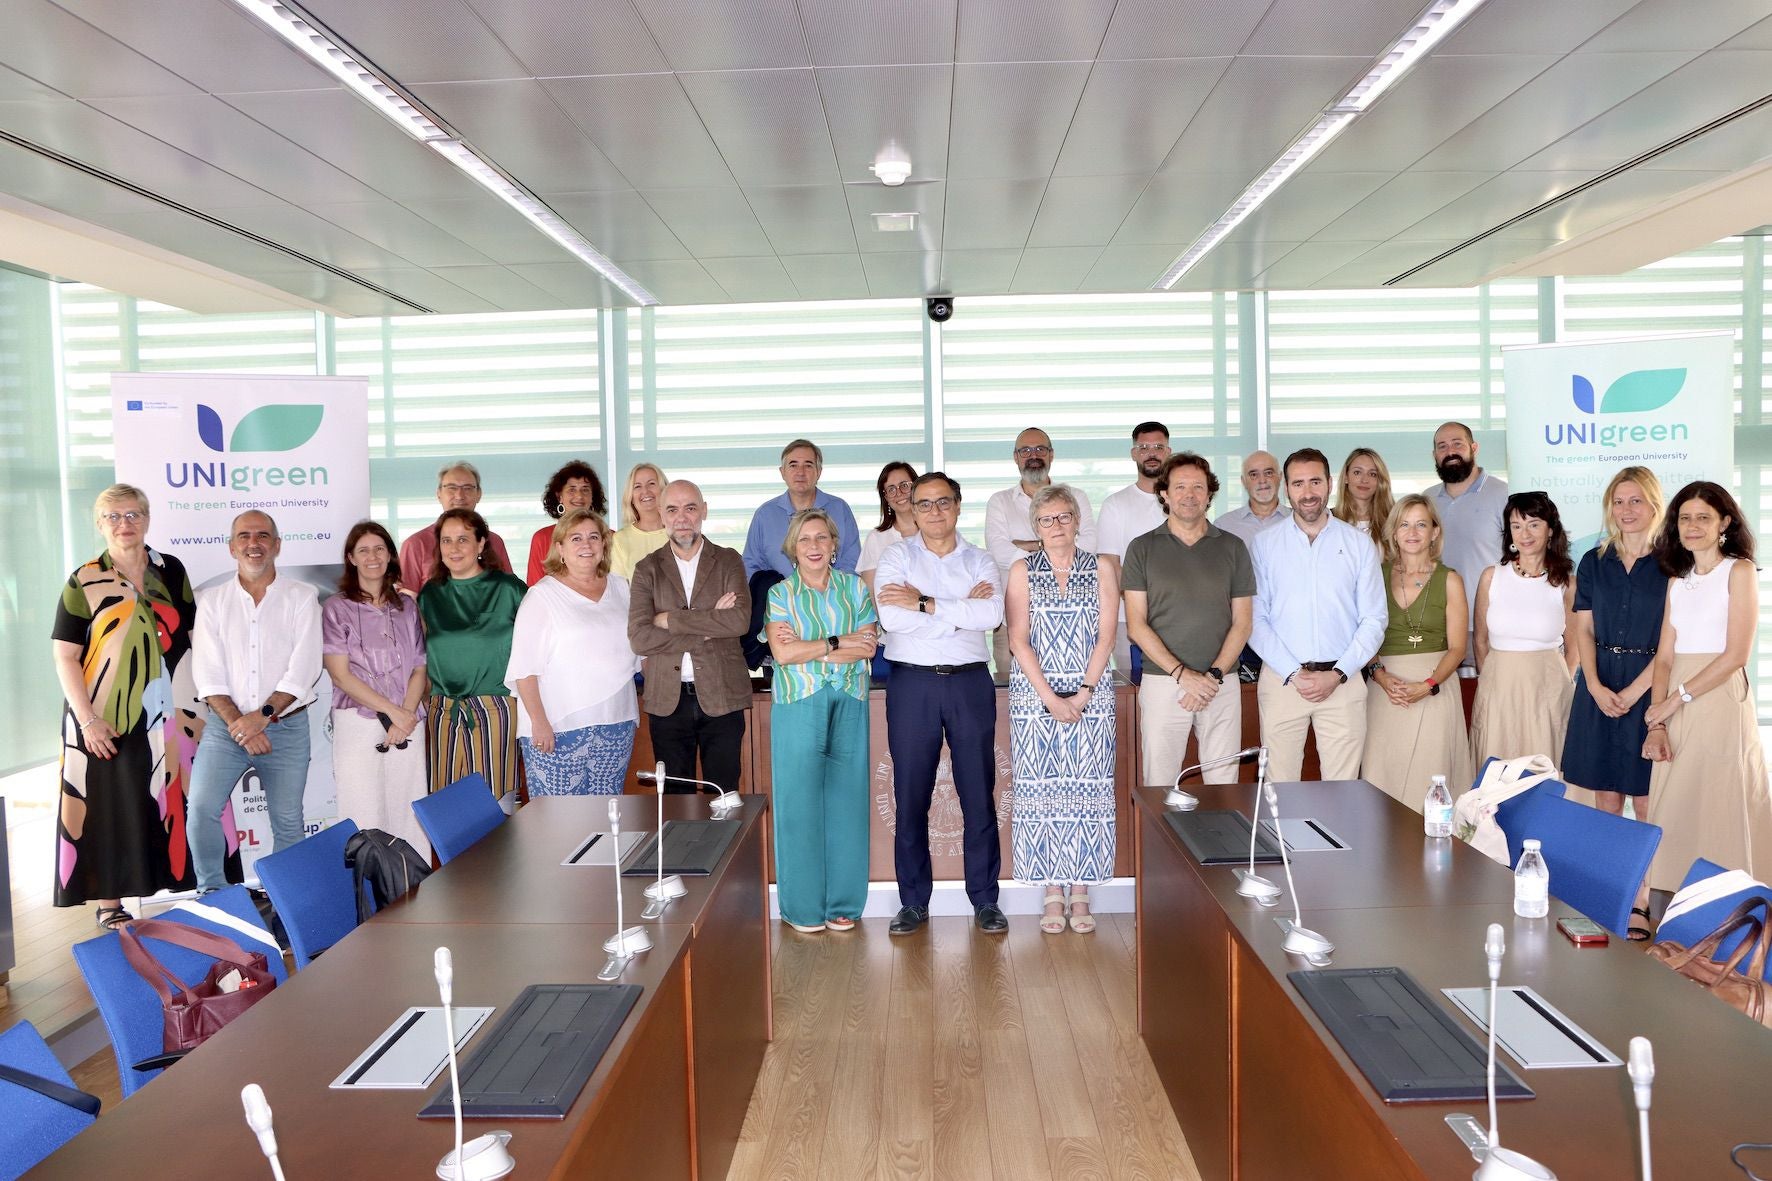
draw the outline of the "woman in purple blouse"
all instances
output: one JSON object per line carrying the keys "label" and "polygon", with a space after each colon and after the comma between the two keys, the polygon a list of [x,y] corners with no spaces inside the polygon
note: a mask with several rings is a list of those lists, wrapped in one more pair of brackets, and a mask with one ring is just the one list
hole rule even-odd
{"label": "woman in purple blouse", "polygon": [[411,803],[428,792],[424,736],[417,732],[428,686],[425,649],[416,603],[401,591],[397,551],[387,530],[373,521],[358,522],[345,541],[345,565],[338,592],[323,605],[323,661],[334,687],[332,706],[332,756],[339,817],[354,819],[362,829],[377,828],[404,839],[428,860],[431,849],[412,812]]}

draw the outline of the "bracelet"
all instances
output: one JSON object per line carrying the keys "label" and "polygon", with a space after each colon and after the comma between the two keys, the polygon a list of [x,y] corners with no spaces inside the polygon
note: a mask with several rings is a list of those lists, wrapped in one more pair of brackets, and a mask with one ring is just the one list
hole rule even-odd
{"label": "bracelet", "polygon": [[1653,732],[1659,730],[1666,730],[1667,726],[1666,723],[1656,723],[1647,727],[1647,732]]}
{"label": "bracelet", "polygon": [[78,729],[83,732],[88,728],[101,720],[100,716],[95,714],[92,718],[85,722],[79,724]]}
{"label": "bracelet", "polygon": [[1096,685],[1092,683],[1082,683],[1078,686],[1080,690],[1088,690],[1092,692],[1096,689]]}

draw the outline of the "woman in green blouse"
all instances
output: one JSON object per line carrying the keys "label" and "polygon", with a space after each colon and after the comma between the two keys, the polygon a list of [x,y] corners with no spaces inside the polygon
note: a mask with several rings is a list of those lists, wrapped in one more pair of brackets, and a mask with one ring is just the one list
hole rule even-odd
{"label": "woman in green blouse", "polygon": [[856,575],[833,569],[840,535],[831,517],[816,507],[796,514],[790,522],[782,549],[794,563],[794,573],[769,591],[764,630],[776,668],[772,691],[771,746],[777,884],[781,916],[798,932],[851,931],[865,904],[868,889],[869,781],[868,673],[876,646],[877,614],[865,584]]}
{"label": "woman in green blouse", "polygon": [[527,587],[519,577],[487,565],[488,526],[483,518],[472,510],[449,510],[438,520],[438,561],[418,599],[426,636],[426,655],[431,693],[427,709],[430,791],[436,791],[475,771],[483,775],[498,798],[518,790],[521,780],[514,702],[505,683],[516,614]]}

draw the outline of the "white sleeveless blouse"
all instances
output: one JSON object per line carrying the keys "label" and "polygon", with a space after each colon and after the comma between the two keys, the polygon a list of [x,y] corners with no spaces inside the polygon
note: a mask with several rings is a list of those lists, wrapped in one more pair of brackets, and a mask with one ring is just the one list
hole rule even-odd
{"label": "white sleeveless blouse", "polygon": [[1563,588],[1552,586],[1547,576],[1529,579],[1517,575],[1510,561],[1496,565],[1490,583],[1487,604],[1487,624],[1490,647],[1498,651],[1538,651],[1558,649],[1562,645],[1565,620]]}
{"label": "white sleeveless blouse", "polygon": [[1737,559],[1725,557],[1708,574],[1700,575],[1695,572],[1669,581],[1668,617],[1676,633],[1675,654],[1711,654],[1723,652],[1726,646],[1729,605],[1729,572]]}

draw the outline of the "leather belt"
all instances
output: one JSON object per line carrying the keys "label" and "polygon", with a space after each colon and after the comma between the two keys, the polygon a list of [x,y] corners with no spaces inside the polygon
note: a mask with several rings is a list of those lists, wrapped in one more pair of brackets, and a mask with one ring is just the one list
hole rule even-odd
{"label": "leather belt", "polygon": [[274,722],[282,722],[294,717],[306,711],[310,705],[304,705],[300,707],[278,715],[270,720]]}
{"label": "leather belt", "polygon": [[973,671],[989,669],[988,662],[982,661],[956,665],[923,665],[906,662],[888,661],[895,668],[907,668],[930,672],[940,676],[950,676]]}
{"label": "leather belt", "polygon": [[1307,661],[1300,665],[1301,671],[1320,672],[1337,671],[1336,661]]}
{"label": "leather belt", "polygon": [[1632,648],[1609,645],[1600,645],[1599,647],[1606,651],[1615,654],[1652,655],[1657,653],[1657,648]]}

